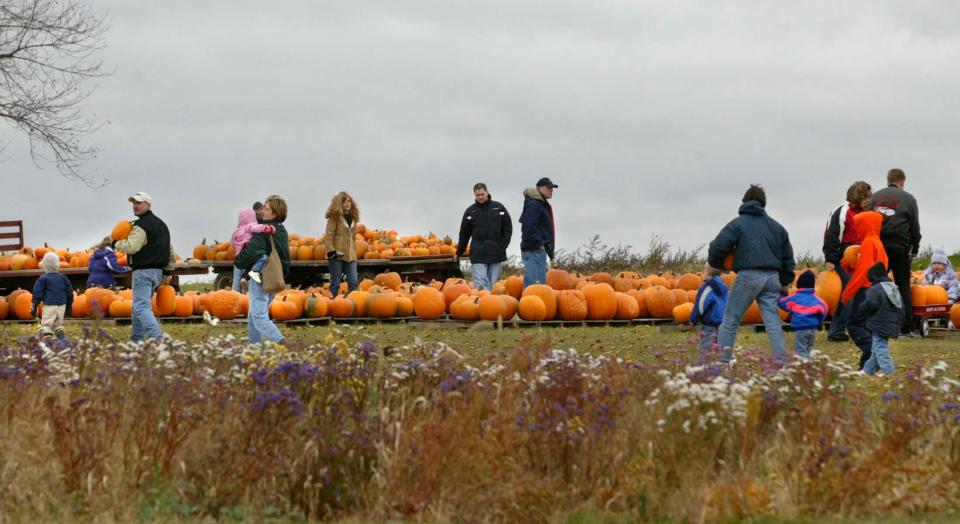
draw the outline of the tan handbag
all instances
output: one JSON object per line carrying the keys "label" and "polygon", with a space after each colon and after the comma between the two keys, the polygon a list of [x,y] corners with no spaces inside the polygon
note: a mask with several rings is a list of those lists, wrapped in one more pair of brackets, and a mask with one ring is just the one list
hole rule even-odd
{"label": "tan handbag", "polygon": [[268,293],[276,293],[285,289],[285,284],[283,276],[282,264],[274,242],[273,235],[269,235],[271,251],[261,273],[262,286],[263,290]]}

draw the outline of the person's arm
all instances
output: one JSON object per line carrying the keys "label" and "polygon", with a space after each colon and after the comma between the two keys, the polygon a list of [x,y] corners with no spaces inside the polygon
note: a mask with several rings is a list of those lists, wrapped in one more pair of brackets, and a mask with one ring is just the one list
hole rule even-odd
{"label": "person's arm", "polygon": [[464,213],[462,217],[455,257],[460,258],[465,251],[472,233],[473,226],[472,221],[468,219],[469,213],[469,207]]}
{"label": "person's arm", "polygon": [[918,206],[914,198],[911,203],[910,218],[910,254],[915,255],[919,252],[921,237]]}
{"label": "person's arm", "polygon": [[716,268],[723,268],[726,255],[735,249],[739,236],[739,232],[734,222],[735,221],[731,221],[721,230],[713,241],[709,244],[708,251],[708,262],[711,267]]}
{"label": "person's arm", "polygon": [[501,237],[503,249],[507,249],[512,239],[512,221],[509,212],[503,207],[503,215],[501,215]]}
{"label": "person's arm", "polygon": [[133,255],[140,251],[147,242],[147,236],[144,230],[138,226],[134,225],[131,230],[127,238],[116,241],[113,245],[114,248],[128,255]]}
{"label": "person's arm", "polygon": [[172,275],[173,270],[176,262],[176,256],[174,248],[171,242],[170,246],[167,265],[163,269],[162,271],[164,275]]}
{"label": "person's arm", "polygon": [[333,240],[335,236],[337,227],[336,218],[327,218],[327,222],[325,232],[325,251],[329,253],[330,252],[335,250]]}
{"label": "person's arm", "polygon": [[36,281],[33,287],[32,296],[32,303],[34,308],[41,303],[41,302],[46,290],[46,281],[47,279],[46,274],[42,274]]}
{"label": "person's arm", "polygon": [[780,273],[780,282],[781,286],[789,286],[795,278],[794,270],[796,266],[793,249],[787,232],[784,227],[782,230],[783,236],[783,242],[781,248],[781,254],[783,258],[783,264]]}
{"label": "person's arm", "polygon": [[861,306],[861,310],[864,314],[868,316],[876,313],[879,309],[880,304],[878,299],[881,293],[867,291]]}
{"label": "person's arm", "polygon": [[842,258],[842,254],[840,248],[842,241],[840,237],[840,218],[839,218],[841,207],[836,210],[832,213],[825,229],[822,249],[825,261],[831,264],[838,265]]}

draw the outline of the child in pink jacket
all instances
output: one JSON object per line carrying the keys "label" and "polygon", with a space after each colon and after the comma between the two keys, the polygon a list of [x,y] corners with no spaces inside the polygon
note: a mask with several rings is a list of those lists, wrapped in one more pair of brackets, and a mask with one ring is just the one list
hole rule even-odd
{"label": "child in pink jacket", "polygon": [[[256,214],[254,210],[250,208],[243,208],[239,214],[237,227],[231,237],[231,242],[237,256],[249,242],[254,234],[261,233],[272,234],[276,229],[272,226],[258,223]],[[268,257],[264,255],[252,266],[248,274],[253,281],[261,283],[260,273]],[[239,285],[238,279],[235,277],[234,289],[238,289]]]}

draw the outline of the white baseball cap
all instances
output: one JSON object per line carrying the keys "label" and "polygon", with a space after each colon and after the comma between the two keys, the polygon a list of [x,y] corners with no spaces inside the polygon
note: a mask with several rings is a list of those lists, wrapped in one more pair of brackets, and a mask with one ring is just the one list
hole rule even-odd
{"label": "white baseball cap", "polygon": [[129,197],[127,201],[134,202],[145,202],[151,205],[152,201],[151,196],[146,192],[140,191]]}

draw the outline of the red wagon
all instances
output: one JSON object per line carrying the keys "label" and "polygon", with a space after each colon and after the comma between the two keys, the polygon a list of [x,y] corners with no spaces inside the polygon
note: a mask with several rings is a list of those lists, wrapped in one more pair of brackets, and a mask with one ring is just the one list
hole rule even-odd
{"label": "red wagon", "polygon": [[931,322],[936,323],[943,323],[946,327],[946,323],[949,322],[951,305],[949,304],[937,304],[933,305],[921,305],[913,306],[913,328],[923,337],[928,336]]}

